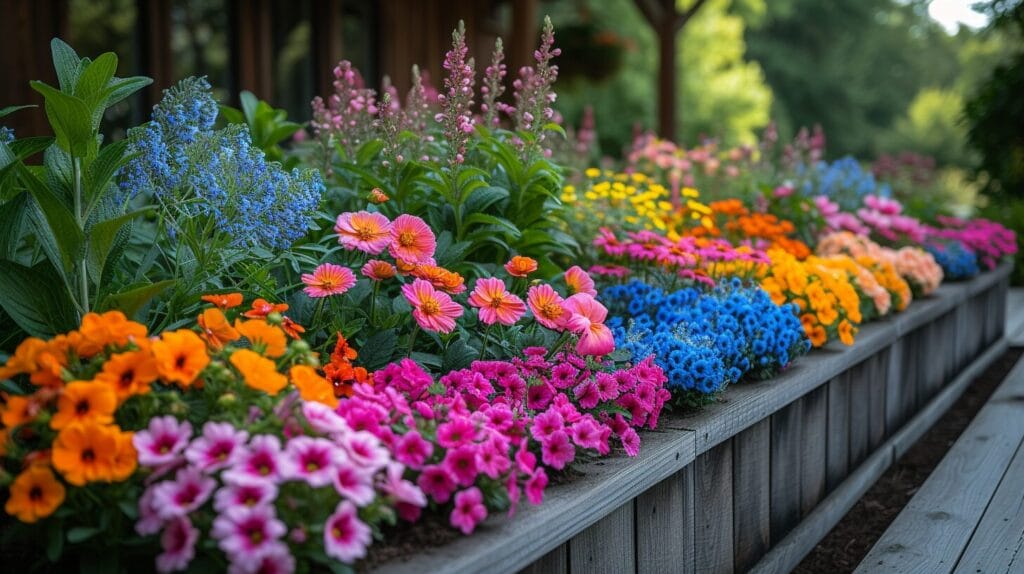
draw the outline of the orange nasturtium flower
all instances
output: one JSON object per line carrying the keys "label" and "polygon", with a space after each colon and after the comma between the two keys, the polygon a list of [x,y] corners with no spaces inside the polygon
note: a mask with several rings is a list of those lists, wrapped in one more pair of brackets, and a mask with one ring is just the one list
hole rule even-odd
{"label": "orange nasturtium flower", "polygon": [[250,387],[267,393],[274,396],[285,387],[288,381],[287,377],[277,372],[276,366],[274,362],[249,349],[242,349],[233,353],[230,358],[231,364],[235,366],[242,375],[246,384]]}
{"label": "orange nasturtium flower", "polygon": [[115,462],[118,452],[118,439],[119,431],[113,425],[103,425],[93,422],[73,424],[61,430],[53,444],[52,457],[54,468],[61,473],[67,482],[77,486],[82,486],[89,482],[100,481],[108,481],[113,479]]}
{"label": "orange nasturtium flower", "polygon": [[219,350],[227,343],[237,340],[241,336],[238,332],[230,323],[219,308],[206,308],[197,318],[197,322],[202,331],[201,335],[212,349]]}
{"label": "orange nasturtium flower", "polygon": [[225,294],[210,294],[201,296],[201,300],[212,304],[221,309],[229,309],[239,306],[243,301],[243,297],[241,293],[227,293]]}
{"label": "orange nasturtium flower", "polygon": [[301,334],[305,332],[305,328],[301,325],[297,323],[287,316],[282,316],[281,327],[288,336],[297,340],[301,338]]}
{"label": "orange nasturtium flower", "polygon": [[184,388],[191,386],[210,361],[206,346],[202,339],[193,331],[185,329],[171,332],[165,332],[158,341],[152,342],[152,352],[156,360],[158,373],[166,382],[177,383]]}
{"label": "orange nasturtium flower", "polygon": [[256,320],[242,321],[236,320],[235,330],[251,342],[253,349],[269,357],[275,358],[283,355],[287,348],[287,339],[283,331],[277,327],[273,326],[262,320]]}
{"label": "orange nasturtium flower", "polygon": [[134,395],[143,394],[150,392],[150,384],[158,378],[158,374],[156,362],[147,342],[145,349],[115,354],[104,364],[101,372],[96,375],[95,381],[107,383],[114,389],[119,403]]}
{"label": "orange nasturtium flower", "polygon": [[516,277],[526,277],[538,269],[538,262],[532,258],[519,255],[512,257],[510,261],[506,263],[504,267],[509,274]]}
{"label": "orange nasturtium flower", "polygon": [[75,423],[93,422],[99,424],[109,424],[113,422],[113,415],[117,407],[117,396],[112,386],[104,382],[78,381],[73,381],[62,390],[57,401],[57,412],[53,415],[49,426],[58,431]]}
{"label": "orange nasturtium flower", "polygon": [[272,313],[282,313],[288,310],[289,306],[285,303],[275,304],[269,302],[262,298],[257,298],[253,302],[250,310],[242,314],[249,319],[264,319]]}
{"label": "orange nasturtium flower", "polygon": [[18,475],[10,487],[10,497],[5,505],[5,511],[25,523],[33,523],[52,514],[64,502],[66,492],[64,487],[56,478],[51,470],[44,466],[31,466]]}

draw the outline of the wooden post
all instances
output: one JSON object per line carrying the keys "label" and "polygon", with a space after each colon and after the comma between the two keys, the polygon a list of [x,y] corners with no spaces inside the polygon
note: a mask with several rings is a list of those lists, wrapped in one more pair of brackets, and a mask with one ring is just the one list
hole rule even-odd
{"label": "wooden post", "polygon": [[[271,18],[269,0],[236,0],[232,3],[230,13],[231,27],[234,32],[232,44],[232,65],[235,71],[232,75],[237,81],[236,91],[249,90],[261,99],[272,99],[273,93],[271,43]],[[237,98],[237,94],[232,94],[232,98]]]}
{"label": "wooden post", "polygon": [[313,63],[316,94],[327,98],[333,91],[333,70],[335,66],[343,57],[343,41],[341,24],[342,20],[342,0],[321,0],[312,4]]}
{"label": "wooden post", "polygon": [[30,88],[29,81],[41,80],[53,85],[57,84],[56,74],[51,63],[50,42],[53,37],[67,37],[67,0],[13,0],[3,2],[3,15],[0,19],[0,67],[4,74],[4,81],[0,83],[0,106],[36,104],[38,108],[22,110],[0,119],[0,124],[13,128],[19,137],[50,135],[51,131],[44,112],[42,96]]}
{"label": "wooden post", "polygon": [[138,72],[152,78],[154,83],[143,90],[142,122],[148,120],[151,108],[159,102],[162,96],[162,90],[170,87],[174,80],[171,46],[170,13],[170,0],[136,0],[137,21],[140,28],[137,40],[139,55]]}

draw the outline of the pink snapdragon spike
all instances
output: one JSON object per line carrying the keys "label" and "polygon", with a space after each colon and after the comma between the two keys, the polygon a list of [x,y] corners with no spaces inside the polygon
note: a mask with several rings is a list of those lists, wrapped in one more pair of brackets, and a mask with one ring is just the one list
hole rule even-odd
{"label": "pink snapdragon spike", "polygon": [[474,93],[475,73],[473,60],[468,57],[468,47],[466,43],[464,23],[460,21],[458,27],[452,34],[452,47],[446,54],[443,65],[448,74],[444,81],[444,92],[438,96],[443,110],[434,119],[443,125],[445,137],[449,146],[449,163],[452,167],[463,163],[470,135],[474,130],[474,120],[472,112]]}
{"label": "pink snapdragon spike", "polygon": [[215,518],[211,530],[211,536],[218,541],[218,545],[232,563],[243,565],[257,563],[260,555],[278,545],[287,531],[286,525],[276,517],[273,506],[258,505],[253,507],[241,506],[228,508]]}
{"label": "pink snapdragon spike", "polygon": [[462,315],[463,309],[459,304],[454,302],[449,295],[434,288],[430,282],[420,279],[416,279],[410,284],[402,285],[402,292],[407,301],[413,306],[413,316],[420,327],[426,330],[444,333],[450,333],[455,327],[455,319]]}
{"label": "pink snapdragon spike", "polygon": [[339,235],[338,243],[349,250],[358,250],[371,255],[377,255],[387,248],[391,241],[391,233],[392,223],[383,214],[362,211],[341,213],[338,217],[334,229]]}
{"label": "pink snapdragon spike", "polygon": [[305,286],[304,291],[310,298],[321,298],[344,294],[355,284],[356,279],[353,272],[349,268],[330,263],[323,263],[316,268],[312,274],[303,274],[301,278]]}
{"label": "pink snapdragon spike", "polygon": [[604,323],[607,316],[607,309],[589,294],[579,293],[565,300],[564,306],[571,314],[566,324],[569,330],[580,336],[576,349],[580,354],[601,356],[611,353],[615,348],[614,338],[610,330]]}
{"label": "pink snapdragon spike", "polygon": [[365,556],[367,548],[372,540],[370,527],[359,519],[357,508],[350,501],[344,500],[337,507],[335,511],[327,520],[324,526],[324,549],[327,555],[346,563],[351,563]]}
{"label": "pink snapdragon spike", "polygon": [[207,422],[203,427],[202,435],[193,440],[185,451],[185,457],[191,465],[206,472],[213,472],[224,468],[234,463],[249,437],[248,432],[237,429],[229,423]]}
{"label": "pink snapdragon spike", "polygon": [[195,546],[199,537],[199,531],[192,524],[187,516],[180,516],[171,520],[164,529],[160,537],[162,553],[156,556],[156,570],[161,573],[166,573],[185,570],[195,555]]}
{"label": "pink snapdragon spike", "polygon": [[526,312],[526,305],[519,297],[507,291],[505,284],[501,279],[491,277],[478,279],[474,291],[470,294],[468,301],[470,305],[477,308],[480,319],[484,324],[491,325],[498,323],[510,326],[516,323]]}
{"label": "pink snapdragon spike", "polygon": [[205,475],[195,468],[185,467],[177,471],[174,481],[164,481],[154,486],[152,503],[159,516],[165,520],[187,515],[202,506],[210,497],[216,486],[216,481],[212,478]]}
{"label": "pink snapdragon spike", "polygon": [[452,512],[450,518],[451,525],[459,529],[466,535],[471,534],[479,523],[487,517],[487,510],[483,503],[483,495],[476,486],[456,493],[455,500],[455,507]]}
{"label": "pink snapdragon spike", "polygon": [[490,65],[485,68],[483,85],[481,86],[482,102],[480,107],[483,114],[483,124],[494,129],[500,125],[499,110],[500,98],[505,90],[504,79],[507,74],[507,67],[504,61],[505,57],[502,40],[499,36],[496,40]]}
{"label": "pink snapdragon spike", "polygon": [[147,429],[136,433],[132,436],[132,441],[138,453],[138,461],[141,466],[156,467],[173,464],[181,459],[181,453],[188,444],[192,434],[192,425],[187,421],[179,421],[172,415],[152,418]]}

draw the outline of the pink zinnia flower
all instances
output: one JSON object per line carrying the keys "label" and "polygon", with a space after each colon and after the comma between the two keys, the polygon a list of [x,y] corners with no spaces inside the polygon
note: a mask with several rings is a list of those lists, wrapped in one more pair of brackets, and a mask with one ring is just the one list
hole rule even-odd
{"label": "pink zinnia flower", "polygon": [[564,324],[569,314],[563,307],[563,299],[549,284],[539,284],[531,287],[527,294],[527,303],[536,321],[545,327],[554,330],[560,330],[564,328]]}
{"label": "pink zinnia flower", "polygon": [[597,293],[593,279],[579,266],[571,266],[565,273],[564,278],[569,290],[570,295],[582,293],[589,295],[596,298]]}
{"label": "pink zinnia flower", "polygon": [[469,296],[468,301],[471,306],[478,308],[480,320],[490,326],[496,322],[506,325],[513,325],[525,314],[526,306],[518,296],[508,292],[503,281],[494,277],[478,279],[474,290]]}
{"label": "pink zinnia flower", "polygon": [[437,502],[442,504],[446,502],[450,499],[452,493],[456,487],[456,479],[447,469],[439,465],[431,465],[424,468],[417,480],[418,485],[424,493],[433,498]]}
{"label": "pink zinnia flower", "polygon": [[319,298],[340,295],[346,292],[355,284],[356,280],[353,272],[349,268],[329,263],[323,263],[315,269],[312,274],[302,274],[302,281],[306,286],[303,291],[310,297]]}
{"label": "pink zinnia flower", "polygon": [[249,445],[240,455],[236,463],[223,474],[224,480],[229,483],[239,483],[251,480],[265,480],[273,482],[279,481],[281,477],[280,463],[282,451],[279,439],[272,435],[257,435],[252,440]]}
{"label": "pink zinnia flower", "polygon": [[390,230],[391,240],[389,246],[389,252],[395,259],[411,263],[427,263],[433,257],[436,247],[436,240],[433,232],[421,218],[404,213],[395,219]]}
{"label": "pink zinnia flower", "polygon": [[277,498],[278,489],[275,484],[265,481],[251,481],[238,484],[229,484],[219,489],[214,496],[214,508],[219,512],[223,512],[229,508],[236,506],[246,506],[269,505]]}
{"label": "pink zinnia flower", "polygon": [[273,507],[268,505],[240,506],[228,508],[214,519],[210,534],[214,539],[218,540],[218,545],[231,561],[244,563],[255,560],[276,543],[287,531],[286,525],[277,518]]}
{"label": "pink zinnia flower", "polygon": [[298,436],[288,441],[284,453],[283,475],[292,480],[300,480],[304,481],[314,488],[325,486],[331,483],[334,466],[344,461],[345,455],[328,439]]}
{"label": "pink zinnia flower", "polygon": [[397,274],[397,270],[394,265],[388,262],[380,260],[369,260],[361,269],[361,273],[366,277],[375,281],[381,281],[392,278]]}
{"label": "pink zinnia flower", "polygon": [[324,550],[327,555],[335,558],[345,563],[350,563],[365,556],[367,547],[371,542],[371,529],[359,519],[357,509],[350,501],[341,501],[334,512],[328,519],[324,527]]}
{"label": "pink zinnia flower", "polygon": [[135,433],[131,439],[138,453],[138,463],[144,466],[155,467],[171,464],[180,460],[180,455],[187,445],[192,433],[192,428],[190,423],[186,421],[179,422],[174,416],[168,415],[152,419],[147,429]]}
{"label": "pink zinnia flower", "polygon": [[455,319],[462,315],[463,309],[460,305],[454,302],[449,295],[434,288],[430,282],[420,279],[415,279],[412,284],[402,286],[402,293],[410,304],[414,307],[413,316],[419,326],[426,330],[447,333],[451,332],[455,326]]}
{"label": "pink zinnia flower", "polygon": [[332,480],[335,488],[338,493],[360,507],[370,504],[374,499],[376,495],[373,485],[373,473],[350,464],[339,464],[333,469]]}
{"label": "pink zinnia flower", "polygon": [[561,470],[575,458],[575,448],[570,441],[568,436],[562,429],[553,433],[542,442],[542,460],[544,464],[557,470]]}
{"label": "pink zinnia flower", "polygon": [[195,555],[195,545],[199,536],[199,532],[185,515],[173,519],[168,523],[160,537],[161,545],[163,552],[156,557],[156,567],[158,572],[164,573],[185,570]]}
{"label": "pink zinnia flower", "polygon": [[475,530],[476,525],[487,517],[487,510],[483,503],[483,497],[481,492],[476,486],[455,494],[455,507],[452,512],[450,518],[451,525],[459,529],[467,536]]}
{"label": "pink zinnia flower", "polygon": [[423,439],[419,432],[415,431],[411,431],[402,436],[399,440],[395,449],[395,458],[400,462],[414,469],[420,469],[433,452],[433,444]]}
{"label": "pink zinnia flower", "polygon": [[212,472],[231,465],[237,458],[249,436],[248,432],[237,429],[230,423],[207,422],[203,427],[202,435],[194,440],[185,451],[185,456],[191,465],[207,472]]}
{"label": "pink zinnia flower", "polygon": [[383,214],[361,211],[343,213],[338,216],[334,230],[339,234],[339,244],[350,250],[356,249],[372,255],[378,254],[386,248],[391,241],[391,223]]}
{"label": "pink zinnia flower", "polygon": [[576,349],[581,355],[605,355],[615,350],[614,338],[610,330],[604,323],[607,313],[607,309],[588,294],[579,293],[566,299],[564,306],[571,314],[566,324],[569,329],[580,336]]}
{"label": "pink zinnia flower", "polygon": [[529,478],[525,486],[525,492],[530,503],[534,505],[542,504],[544,491],[548,483],[548,478],[544,468],[538,468]]}
{"label": "pink zinnia flower", "polygon": [[201,473],[198,469],[187,467],[178,471],[173,481],[162,482],[154,487],[153,504],[161,518],[168,519],[186,515],[203,505],[209,498],[217,484],[214,479]]}

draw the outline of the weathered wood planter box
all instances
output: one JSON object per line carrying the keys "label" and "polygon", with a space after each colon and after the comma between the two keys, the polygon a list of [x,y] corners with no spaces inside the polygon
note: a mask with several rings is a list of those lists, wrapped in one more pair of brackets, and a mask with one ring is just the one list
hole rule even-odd
{"label": "weathered wood planter box", "polygon": [[721,402],[694,416],[664,416],[659,430],[645,433],[638,458],[617,457],[582,467],[584,477],[549,489],[542,507],[523,505],[515,518],[492,517],[471,536],[382,566],[381,572],[465,572],[606,573],[789,571],[822,538],[860,496],[953,403],[973,377],[1007,348],[1003,335],[1009,265],[964,283],[944,284],[934,296],[916,302],[901,315],[863,327],[854,346],[813,351],[776,380],[730,387]]}

